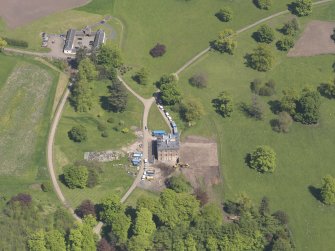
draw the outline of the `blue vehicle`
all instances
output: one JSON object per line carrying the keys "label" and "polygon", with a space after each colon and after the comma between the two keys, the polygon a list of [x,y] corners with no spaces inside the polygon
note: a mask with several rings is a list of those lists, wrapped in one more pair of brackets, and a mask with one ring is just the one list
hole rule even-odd
{"label": "blue vehicle", "polygon": [[155,136],[162,136],[166,134],[167,133],[163,130],[154,130],[153,132],[152,130],[152,135]]}

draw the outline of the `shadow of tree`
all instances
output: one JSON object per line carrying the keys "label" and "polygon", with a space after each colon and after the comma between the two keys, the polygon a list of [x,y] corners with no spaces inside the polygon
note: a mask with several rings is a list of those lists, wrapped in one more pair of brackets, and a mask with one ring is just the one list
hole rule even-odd
{"label": "shadow of tree", "polygon": [[108,101],[108,97],[106,96],[100,96],[99,99],[100,104],[101,108],[107,111],[110,111],[111,109]]}
{"label": "shadow of tree", "polygon": [[278,100],[270,100],[268,103],[269,107],[270,105],[270,111],[271,109],[272,113],[277,114],[281,111],[281,102]]}
{"label": "shadow of tree", "polygon": [[311,194],[319,201],[322,202],[321,195],[321,189],[319,188],[313,187],[315,186],[310,185],[309,187],[308,185],[308,189]]}

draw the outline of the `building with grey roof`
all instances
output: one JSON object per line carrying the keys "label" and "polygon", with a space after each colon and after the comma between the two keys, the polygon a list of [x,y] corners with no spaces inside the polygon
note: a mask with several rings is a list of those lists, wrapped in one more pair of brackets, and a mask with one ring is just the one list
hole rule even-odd
{"label": "building with grey roof", "polygon": [[99,48],[101,44],[103,44],[105,41],[105,32],[102,30],[100,29],[96,32],[92,48],[93,49]]}
{"label": "building with grey roof", "polygon": [[74,45],[74,40],[76,33],[77,32],[73,29],[69,29],[71,30],[68,30],[66,37],[64,48],[63,50],[65,54],[72,54],[72,52]]}
{"label": "building with grey roof", "polygon": [[180,144],[179,139],[179,135],[177,134],[167,134],[169,135],[165,135],[158,137],[157,136],[156,147],[156,152],[157,158],[159,161],[166,162],[172,162],[176,163],[178,161],[179,155]]}

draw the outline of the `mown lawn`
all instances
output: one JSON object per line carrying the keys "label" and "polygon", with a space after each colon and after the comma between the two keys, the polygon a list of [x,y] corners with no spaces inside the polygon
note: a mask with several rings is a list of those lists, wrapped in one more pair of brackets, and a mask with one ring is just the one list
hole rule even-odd
{"label": "mown lawn", "polygon": [[[321,178],[327,174],[335,175],[333,167],[335,156],[333,152],[335,127],[334,101],[322,98],[321,117],[319,125],[315,126],[304,126],[295,122],[288,134],[280,134],[271,130],[270,120],[276,117],[270,110],[269,101],[281,99],[283,89],[294,88],[300,91],[304,86],[316,87],[321,83],[333,79],[332,65],[335,57],[328,55],[303,58],[287,58],[285,53],[276,52],[276,65],[272,70],[266,73],[260,73],[244,66],[244,56],[254,48],[256,44],[251,37],[252,31],[240,34],[238,41],[238,48],[234,56],[211,53],[187,70],[181,77],[179,84],[183,92],[183,97],[191,97],[196,98],[203,103],[206,111],[204,116],[195,127],[184,130],[183,136],[195,134],[216,138],[219,145],[220,161],[223,175],[224,191],[218,191],[223,199],[235,198],[240,192],[245,192],[252,198],[254,202],[258,202],[264,195],[270,198],[271,207],[286,211],[290,218],[290,223],[297,250],[331,250],[335,243],[332,237],[334,232],[332,228],[335,222],[334,214],[335,208],[323,206],[309,191],[309,186],[320,187],[321,183]],[[263,121],[256,121],[245,116],[238,108],[238,104],[242,102],[251,103],[250,83],[254,78],[259,78],[264,81],[274,79],[277,85],[277,94],[269,98],[259,97],[265,111],[265,117]],[[245,155],[259,145],[269,145],[277,152],[277,168],[274,174],[260,174],[248,168],[244,162]],[[212,108],[211,101],[222,90],[227,90],[232,94],[235,105],[235,110],[231,118],[225,119],[216,114]],[[326,6],[315,8],[312,17],[300,19],[302,25],[313,19],[332,20],[335,9],[335,3]],[[203,91],[190,86],[187,81],[189,77],[198,72],[204,72],[208,74],[209,83],[207,89]],[[283,22],[289,16],[283,16],[268,23],[275,28],[279,28]]]}
{"label": "mown lawn", "polygon": [[58,201],[55,195],[52,191],[45,193],[41,191],[40,184],[49,180],[49,176],[47,168],[45,150],[48,131],[51,118],[51,111],[56,87],[58,80],[58,73],[54,71],[37,61],[24,57],[6,56],[0,53],[0,95],[1,99],[0,118],[0,153],[2,164],[0,170],[0,185],[1,197],[8,198],[20,192],[32,194],[33,198],[54,206],[59,205]]}
{"label": "mown lawn", "polygon": [[168,126],[159,110],[159,109],[156,104],[153,104],[150,110],[148,120],[148,129],[151,130],[164,130],[167,132],[171,131],[170,130],[169,126]]}
{"label": "mown lawn", "polygon": [[[132,94],[128,93],[129,99],[127,109],[122,113],[107,112],[101,107],[100,98],[108,95],[107,87],[110,83],[98,81],[93,84],[94,102],[94,107],[90,112],[84,113],[75,112],[73,107],[67,103],[57,130],[55,141],[55,157],[57,172],[60,175],[64,166],[84,159],[84,153],[92,151],[118,150],[122,147],[126,146],[136,140],[134,130],[140,127],[142,123],[143,106]],[[96,201],[113,191],[121,195],[125,192],[132,182],[133,178],[127,174],[126,166],[130,163],[125,161],[122,168],[113,166],[113,162],[103,165],[102,183],[98,187],[91,189],[78,189],[72,190],[63,185],[62,188],[68,200],[75,206],[79,204],[84,199],[88,198]],[[68,132],[72,127],[77,125],[83,125],[87,130],[87,141],[80,143],[76,143],[70,140],[68,136]],[[99,123],[105,125],[109,137],[102,137],[98,127]],[[124,128],[129,128],[129,133],[123,133],[120,131]],[[117,132],[115,127],[118,128]]]}
{"label": "mown lawn", "polygon": [[142,197],[146,197],[157,198],[159,197],[159,194],[151,191],[145,190],[140,188],[136,188],[128,198],[125,203],[128,206],[136,207],[137,200]]}

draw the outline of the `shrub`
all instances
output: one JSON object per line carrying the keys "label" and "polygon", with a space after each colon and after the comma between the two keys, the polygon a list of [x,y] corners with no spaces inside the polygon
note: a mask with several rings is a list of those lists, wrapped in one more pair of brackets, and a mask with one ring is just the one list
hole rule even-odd
{"label": "shrub", "polygon": [[297,0],[291,4],[292,13],[298,16],[307,16],[312,13],[312,0]]}
{"label": "shrub", "polygon": [[48,181],[44,182],[41,184],[41,189],[45,192],[46,192],[52,191],[52,186],[50,182]]}
{"label": "shrub", "polygon": [[268,146],[258,146],[254,152],[250,154],[250,157],[248,161],[250,168],[254,169],[262,173],[267,172],[272,172],[275,170],[276,164],[276,155],[272,148]]}
{"label": "shrub", "polygon": [[101,134],[102,137],[107,138],[109,135],[107,131],[103,131]]}
{"label": "shrub", "polygon": [[295,36],[299,30],[300,29],[298,21],[296,18],[293,18],[293,19],[285,23],[282,29],[281,28],[281,32],[285,35]]}
{"label": "shrub", "polygon": [[276,45],[279,50],[284,51],[288,51],[291,47],[292,49],[294,45],[294,41],[292,37],[285,37],[281,39],[282,40],[277,41]]}
{"label": "shrub", "polygon": [[127,134],[129,131],[129,129],[127,128],[123,128],[121,131],[122,133]]}
{"label": "shrub", "polygon": [[268,43],[268,44],[272,42],[275,38],[274,30],[269,26],[265,24],[262,24],[258,29],[253,35],[256,41],[262,43]]}
{"label": "shrub", "polygon": [[203,88],[207,87],[207,76],[204,74],[197,74],[193,75],[189,80],[189,83],[193,86],[199,88]]}
{"label": "shrub", "polygon": [[227,7],[223,7],[225,8],[220,9],[215,15],[219,20],[223,22],[227,22],[231,21],[233,16],[233,12],[232,12],[231,8]]}
{"label": "shrub", "polygon": [[134,81],[135,81],[139,84],[144,85],[148,84],[149,80],[149,73],[147,69],[143,67],[132,77]]}
{"label": "shrub", "polygon": [[83,166],[67,166],[63,168],[64,178],[64,180],[66,184],[69,188],[73,189],[77,187],[79,188],[83,188],[86,186],[88,178],[88,172],[87,167]]}
{"label": "shrub", "polygon": [[96,215],[95,206],[93,202],[89,200],[84,200],[78,207],[75,211],[76,214],[81,218],[83,218],[88,215],[92,215],[92,216],[96,217]]}
{"label": "shrub", "polygon": [[289,129],[293,122],[293,120],[292,118],[287,112],[283,111],[278,114],[278,119],[274,121],[273,130],[277,131],[278,132],[282,132],[286,133],[289,132]]}
{"label": "shrub", "polygon": [[114,123],[114,121],[115,121],[113,117],[111,117],[107,119],[107,122],[110,123]]}
{"label": "shrub", "polygon": [[22,206],[27,206],[27,207],[31,205],[32,203],[32,199],[31,195],[23,193],[20,193],[15,196],[14,196],[10,199],[9,203],[13,203],[17,202],[18,203]]}
{"label": "shrub", "polygon": [[3,37],[3,41],[4,40],[6,41],[8,45],[18,47],[24,48],[28,48],[29,45],[28,42],[21,40],[9,38]]}
{"label": "shrub", "polygon": [[85,127],[81,125],[77,126],[74,126],[68,133],[69,138],[75,142],[82,142],[87,140],[87,132]]}
{"label": "shrub", "polygon": [[155,47],[152,48],[149,53],[150,53],[151,56],[155,58],[155,57],[159,57],[163,56],[166,52],[166,46],[162,44],[157,43],[155,46]]}
{"label": "shrub", "polygon": [[272,4],[272,0],[254,0],[255,5],[260,9],[262,9],[266,10],[270,9],[270,8]]}
{"label": "shrub", "polygon": [[271,69],[275,61],[275,58],[273,53],[271,49],[267,46],[263,45],[259,45],[258,47],[254,49],[253,53],[250,53],[252,54],[246,56],[248,66],[258,71],[265,72]]}
{"label": "shrub", "polygon": [[189,192],[191,188],[191,187],[190,183],[186,180],[184,176],[180,175],[178,176],[173,176],[166,180],[166,183],[167,187],[173,190],[178,193],[187,192]]}
{"label": "shrub", "polygon": [[226,29],[224,30],[218,34],[218,38],[215,41],[211,42],[211,47],[221,53],[227,53],[232,55],[237,45],[236,37],[236,33],[231,29]]}

